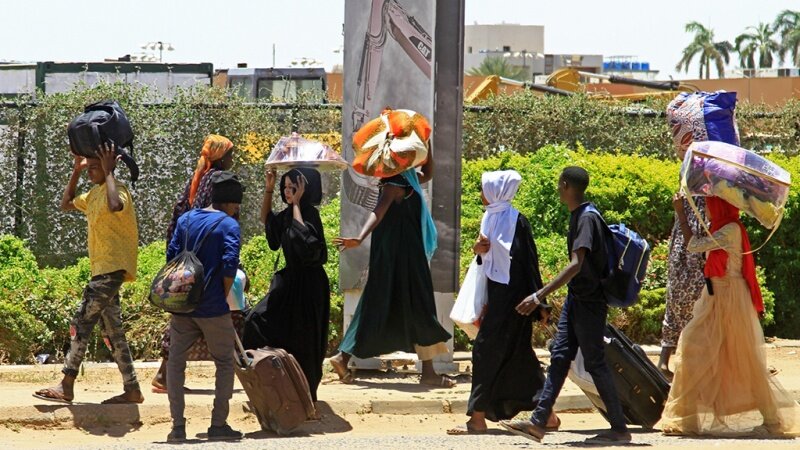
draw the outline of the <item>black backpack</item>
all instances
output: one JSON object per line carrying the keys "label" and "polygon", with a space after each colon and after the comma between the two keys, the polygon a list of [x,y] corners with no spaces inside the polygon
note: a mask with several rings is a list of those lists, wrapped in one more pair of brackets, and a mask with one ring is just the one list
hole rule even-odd
{"label": "black backpack", "polygon": [[132,182],[137,182],[139,174],[139,169],[135,160],[124,148],[129,148],[133,153],[133,143],[134,135],[130,122],[119,104],[112,100],[105,100],[85,106],[83,113],[74,119],[68,126],[68,134],[70,146],[73,153],[85,157],[95,158],[98,147],[103,143],[113,142],[116,147],[116,153],[122,156],[122,160],[129,169]]}

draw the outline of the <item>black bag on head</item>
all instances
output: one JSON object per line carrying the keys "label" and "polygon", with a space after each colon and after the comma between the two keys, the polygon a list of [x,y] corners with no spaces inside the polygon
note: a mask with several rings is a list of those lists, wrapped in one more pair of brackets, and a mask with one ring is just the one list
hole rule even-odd
{"label": "black bag on head", "polygon": [[111,100],[105,100],[85,106],[83,113],[74,119],[68,126],[68,134],[70,146],[73,153],[85,157],[95,158],[97,149],[101,144],[113,142],[116,147],[116,153],[122,156],[122,160],[129,169],[132,182],[137,182],[139,174],[139,169],[135,159],[124,149],[127,148],[133,151],[133,142],[134,136],[132,128],[128,119],[118,102]]}

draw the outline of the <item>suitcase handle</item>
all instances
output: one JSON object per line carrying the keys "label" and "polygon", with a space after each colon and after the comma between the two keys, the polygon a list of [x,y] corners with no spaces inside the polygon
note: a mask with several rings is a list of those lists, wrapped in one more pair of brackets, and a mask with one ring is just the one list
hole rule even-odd
{"label": "suitcase handle", "polygon": [[251,368],[253,360],[248,355],[237,333],[234,332],[237,349],[239,353],[238,362],[241,368],[247,369]]}

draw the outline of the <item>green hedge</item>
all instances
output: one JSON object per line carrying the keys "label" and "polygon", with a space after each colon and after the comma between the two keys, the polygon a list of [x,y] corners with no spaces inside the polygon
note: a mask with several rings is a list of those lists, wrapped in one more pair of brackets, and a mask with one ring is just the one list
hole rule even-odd
{"label": "green hedge", "polygon": [[[523,181],[514,204],[532,222],[543,276],[550,280],[567,262],[565,234],[569,212],[558,201],[556,182],[560,169],[567,165],[580,164],[589,169],[592,180],[588,195],[600,208],[610,222],[622,221],[647,236],[653,246],[648,274],[640,302],[630,309],[612,309],[612,321],[639,342],[657,342],[663,320],[668,248],[667,244],[672,218],[670,196],[677,187],[677,163],[633,155],[610,155],[582,150],[572,151],[560,146],[548,146],[531,155],[508,153],[475,161],[465,161],[463,166],[462,231],[461,267],[462,276],[471,259],[471,244],[478,231],[482,212],[479,196],[480,176],[484,171],[514,168],[522,173]],[[63,354],[69,341],[68,325],[89,275],[89,261],[84,257],[68,267],[39,269],[32,253],[21,240],[4,235],[0,240],[0,331],[0,358],[11,361],[28,361],[35,352]],[[798,190],[793,188],[784,223],[772,242],[757,255],[767,311],[763,324],[770,325],[783,337],[796,336],[797,330],[791,319],[800,315],[799,304],[791,290],[792,271],[798,269],[796,228],[800,219],[793,212],[798,200]],[[164,242],[160,241],[140,248],[138,281],[124,285],[122,292],[123,314],[135,358],[154,358],[158,356],[160,337],[169,316],[151,306],[146,299],[149,283],[164,261]],[[343,300],[338,285],[338,252],[329,244],[339,231],[339,200],[335,195],[320,211],[329,247],[329,260],[325,267],[332,286],[329,350],[334,351],[341,338]],[[250,303],[255,304],[268,290],[277,253],[269,250],[262,234],[245,240],[241,253],[242,264],[251,278]],[[96,336],[90,346],[90,359],[108,359],[109,355]],[[800,177],[800,158],[782,158],[777,161]],[[748,222],[754,244],[765,238],[763,229]],[[456,348],[469,348],[466,336],[456,331]],[[565,293],[564,288],[550,298],[557,304],[563,301]],[[535,334],[540,343],[545,337],[541,329]]]}
{"label": "green hedge", "polygon": [[[293,123],[299,124],[299,132],[321,134],[336,147],[338,134],[341,129],[341,112],[333,109],[284,110],[262,103],[250,104],[224,90],[201,88],[176,91],[173,97],[167,98],[143,85],[116,83],[92,87],[78,86],[71,92],[36,96],[36,105],[25,103],[29,98],[21,97],[15,107],[0,107],[0,190],[9,193],[10,201],[0,203],[0,233],[13,234],[27,241],[41,264],[60,266],[70,264],[85,253],[85,228],[79,215],[65,216],[58,211],[55,204],[69,176],[71,163],[64,126],[88,103],[107,98],[117,98],[125,109],[136,132],[135,146],[142,173],[134,194],[140,225],[140,244],[146,245],[162,238],[173,204],[195,164],[204,136],[209,133],[219,133],[230,137],[239,149],[235,168],[246,184],[261,187],[263,169],[262,162],[279,136],[291,133]],[[673,154],[669,130],[663,117],[625,114],[626,110],[648,107],[657,112],[664,111],[665,100],[641,105],[602,101],[581,95],[564,98],[523,93],[493,97],[479,104],[480,110],[467,109],[463,122],[463,156],[469,160],[495,155],[506,149],[522,154],[533,154],[543,147],[560,144],[573,148],[583,145],[589,152],[652,156],[668,160]],[[792,100],[780,108],[743,104],[738,107],[738,123],[744,146],[795,154],[800,147],[796,124],[800,122],[800,101]],[[247,196],[242,221],[245,236],[249,238],[261,233],[257,218],[259,205],[257,196]],[[127,169],[120,168],[120,179],[126,180]],[[661,220],[661,212],[652,213]]]}
{"label": "green hedge", "polygon": [[[140,228],[140,280],[123,288],[124,310],[137,357],[155,357],[165,315],[153,310],[143,299],[151,277],[163,260],[163,235],[174,201],[189,176],[204,136],[212,132],[230,136],[239,149],[235,169],[249,187],[241,215],[245,241],[242,258],[253,279],[251,299],[258,300],[269,286],[275,253],[267,250],[257,218],[263,179],[263,160],[278,136],[289,133],[296,121],[302,133],[323,133],[335,147],[342,114],[335,110],[284,111],[262,104],[245,104],[241,99],[217,89],[180,90],[169,100],[143,86],[112,84],[60,94],[38,96],[38,105],[19,103],[13,108],[0,108],[0,189],[10,194],[7,202],[0,203],[0,233],[21,237],[29,251],[5,237],[0,243],[0,258],[7,261],[0,269],[0,359],[24,359],[33,352],[62,353],[68,340],[68,324],[90,271],[85,257],[86,225],[80,214],[62,214],[55,206],[72,168],[63,126],[89,102],[116,97],[128,113],[137,133],[136,149],[143,175],[134,192]],[[489,169],[516,168],[525,179],[515,204],[533,224],[545,277],[551,277],[565,264],[566,209],[558,204],[555,179],[563,166],[577,163],[591,171],[593,182],[589,193],[610,222],[624,221],[657,245],[643,305],[656,304],[663,292],[666,263],[663,250],[672,220],[670,197],[677,188],[677,162],[672,160],[672,144],[664,118],[620,113],[629,105],[599,101],[581,95],[565,98],[524,94],[491,98],[481,104],[482,111],[465,111],[463,147],[462,269],[469,265],[471,242],[477,233],[482,212],[479,199],[480,174]],[[784,223],[772,242],[756,256],[768,289],[776,293],[775,322],[767,331],[785,337],[799,337],[800,302],[792,290],[793,275],[800,267],[796,233],[800,219],[794,209],[798,199],[798,189],[793,187]],[[796,124],[800,122],[800,101],[791,101],[779,108],[739,104],[738,123],[744,146],[773,150],[776,161],[800,177],[800,162],[793,156],[800,147]],[[658,310],[642,306],[644,314],[634,315],[633,309],[617,315],[630,332],[652,340],[660,323]],[[340,337],[342,298],[338,288],[338,253],[331,247],[326,268],[333,287],[331,349]],[[338,233],[338,200],[331,194],[322,212],[328,240]],[[758,225],[748,221],[755,244],[767,237]],[[93,357],[103,358],[103,346],[94,341],[91,349]],[[663,112],[664,101],[644,105]],[[120,179],[127,179],[126,169],[120,168]],[[771,309],[764,324],[772,323]],[[334,181],[329,192],[339,191]]]}
{"label": "green hedge", "polygon": [[[263,187],[263,162],[278,138],[291,132],[294,112],[261,105],[245,104],[243,99],[218,89],[177,89],[175,97],[168,99],[144,86],[117,83],[99,85],[90,89],[78,88],[70,92],[37,96],[37,105],[11,110],[0,108],[0,124],[6,122],[8,130],[0,130],[0,189],[13,199],[0,205],[0,233],[14,234],[27,241],[41,263],[56,266],[68,265],[85,254],[86,228],[79,214],[64,215],[56,207],[73,167],[64,126],[89,103],[110,98],[118,100],[127,113],[135,132],[134,149],[142,175],[133,192],[139,224],[140,244],[145,245],[163,239],[173,206],[195,166],[205,136],[211,132],[228,136],[238,147],[234,169],[246,185]],[[330,133],[341,129],[339,112],[331,110],[309,110],[303,112],[299,132],[304,133]],[[246,196],[241,219],[245,237],[259,234],[258,213],[261,198]],[[120,164],[117,178],[126,183],[129,178],[127,168]],[[17,198],[22,214],[19,221],[15,220]],[[90,188],[83,180],[79,186],[80,191]]]}
{"label": "green hedge", "polygon": [[[604,101],[582,95],[568,97],[544,96],[529,91],[491,97],[478,105],[484,108],[466,111],[463,122],[464,137],[463,152],[464,158],[473,159],[509,150],[525,154],[536,152],[539,148],[554,144],[564,144],[572,147],[581,142],[587,149],[601,151],[615,150],[623,153],[670,158],[674,153],[670,131],[664,118],[660,115],[666,108],[668,100],[655,100],[641,104],[630,104],[619,101]],[[800,147],[800,133],[796,130],[800,119],[800,100],[790,99],[786,104],[776,107],[759,104],[738,103],[736,114],[742,145],[747,148],[780,152],[796,155]],[[649,115],[637,113],[647,109],[657,114]]]}

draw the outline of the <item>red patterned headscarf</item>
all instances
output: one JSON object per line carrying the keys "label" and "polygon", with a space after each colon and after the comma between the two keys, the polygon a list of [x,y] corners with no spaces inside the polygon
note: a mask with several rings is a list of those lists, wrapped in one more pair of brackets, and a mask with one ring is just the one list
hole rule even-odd
{"label": "red patterned headscarf", "polygon": [[[742,236],[742,249],[744,253],[742,261],[742,274],[749,287],[752,301],[757,312],[763,312],[764,308],[762,294],[756,276],[756,268],[753,253],[748,253],[751,249],[749,238],[745,228],[739,218],[739,209],[718,197],[706,197],[706,206],[710,214],[711,226],[709,230],[713,233],[730,223],[738,223]],[[728,254],[725,250],[719,249],[710,252],[706,262],[704,273],[707,278],[724,276],[727,270]]]}
{"label": "red patterned headscarf", "polygon": [[193,205],[201,179],[212,167],[212,163],[224,157],[233,146],[233,143],[227,138],[223,136],[214,134],[210,134],[205,139],[191,183],[189,195],[189,205]]}

